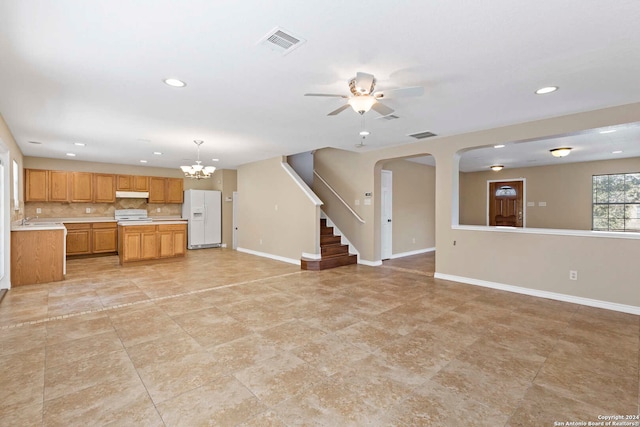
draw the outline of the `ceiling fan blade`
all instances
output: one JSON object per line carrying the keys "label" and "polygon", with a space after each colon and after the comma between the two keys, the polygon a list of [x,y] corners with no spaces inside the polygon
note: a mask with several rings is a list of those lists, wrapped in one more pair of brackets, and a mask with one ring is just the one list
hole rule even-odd
{"label": "ceiling fan blade", "polygon": [[350,107],[350,105],[349,104],[345,104],[339,108],[329,113],[328,116],[334,116],[338,114],[346,109]]}
{"label": "ceiling fan blade", "polygon": [[345,95],[333,94],[329,94],[311,93],[307,93],[303,95],[306,96],[325,97],[334,97],[347,98],[349,97]]}
{"label": "ceiling fan blade", "polygon": [[388,90],[376,92],[373,96],[377,99],[383,99],[403,97],[420,96],[424,95],[424,87],[417,86],[415,87],[408,87]]}
{"label": "ceiling fan blade", "polygon": [[370,74],[361,72],[357,72],[355,80],[355,85],[358,92],[364,94],[368,94],[372,92],[374,80],[374,76]]}
{"label": "ceiling fan blade", "polygon": [[383,116],[386,116],[393,113],[394,111],[393,109],[379,102],[376,102],[371,108]]}

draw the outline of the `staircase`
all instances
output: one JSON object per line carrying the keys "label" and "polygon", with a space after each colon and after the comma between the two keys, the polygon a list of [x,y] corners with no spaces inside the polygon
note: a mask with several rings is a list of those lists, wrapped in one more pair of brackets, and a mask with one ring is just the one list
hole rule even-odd
{"label": "staircase", "polygon": [[326,219],[322,218],[320,225],[320,239],[321,259],[314,260],[305,258],[301,258],[301,268],[304,270],[322,270],[357,263],[357,255],[350,255],[348,245],[341,245],[341,236],[334,235],[333,228],[326,225]]}

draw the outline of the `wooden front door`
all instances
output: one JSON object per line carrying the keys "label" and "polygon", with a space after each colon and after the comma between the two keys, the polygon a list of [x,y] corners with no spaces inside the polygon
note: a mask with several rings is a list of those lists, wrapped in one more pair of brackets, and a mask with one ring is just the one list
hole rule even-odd
{"label": "wooden front door", "polygon": [[503,182],[491,182],[489,185],[489,226],[500,226],[523,227],[523,181],[505,181]]}

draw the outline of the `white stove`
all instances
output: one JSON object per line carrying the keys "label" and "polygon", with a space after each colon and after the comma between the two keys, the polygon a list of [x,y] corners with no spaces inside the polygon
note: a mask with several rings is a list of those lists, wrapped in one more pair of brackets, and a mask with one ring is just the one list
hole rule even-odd
{"label": "white stove", "polygon": [[115,211],[114,216],[117,221],[124,221],[147,222],[152,222],[152,218],[148,217],[146,209],[120,209]]}

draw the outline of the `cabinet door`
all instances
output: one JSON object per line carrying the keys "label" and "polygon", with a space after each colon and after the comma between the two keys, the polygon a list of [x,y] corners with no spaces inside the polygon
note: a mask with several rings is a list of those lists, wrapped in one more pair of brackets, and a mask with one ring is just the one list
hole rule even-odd
{"label": "cabinet door", "polygon": [[25,202],[35,201],[39,201],[43,202],[48,200],[48,174],[46,170],[25,169]]}
{"label": "cabinet door", "polygon": [[122,252],[124,256],[123,262],[139,260],[141,259],[141,237],[142,233],[138,232],[124,232],[123,243],[123,248]]}
{"label": "cabinet door", "polygon": [[91,254],[91,224],[87,223],[83,224],[65,224],[67,229],[66,248],[66,255],[76,255]]}
{"label": "cabinet door", "polygon": [[165,203],[166,201],[165,193],[166,179],[157,177],[149,177],[149,196],[148,203]]}
{"label": "cabinet door", "polygon": [[71,172],[71,202],[85,202],[89,203],[93,201],[93,186],[92,173],[86,172]]}
{"label": "cabinet door", "polygon": [[133,187],[132,183],[133,179],[133,176],[129,175],[117,175],[116,178],[116,190],[119,191],[131,191]]}
{"label": "cabinet door", "polygon": [[184,180],[181,178],[167,178],[167,184],[166,203],[183,203],[183,190]]}
{"label": "cabinet door", "polygon": [[92,230],[92,253],[108,253],[117,251],[117,228],[115,228],[115,222],[110,228],[100,228],[99,223],[94,223]]}
{"label": "cabinet door", "polygon": [[154,231],[141,233],[140,259],[154,259],[158,258],[158,238],[156,233],[154,229]]}
{"label": "cabinet door", "polygon": [[145,176],[132,176],[132,187],[133,191],[149,191],[149,177]]}
{"label": "cabinet door", "polygon": [[186,253],[186,230],[182,229],[184,230],[178,231],[173,232],[173,256],[184,256]]}
{"label": "cabinet door", "polygon": [[170,257],[174,257],[173,232],[170,231],[166,232],[158,232],[158,236],[160,244],[160,252],[159,254],[160,258]]}
{"label": "cabinet door", "polygon": [[94,184],[93,192],[94,194],[94,202],[101,203],[111,203],[115,202],[115,198],[116,176],[112,174],[93,174]]}
{"label": "cabinet door", "polygon": [[48,183],[49,195],[48,200],[54,202],[69,202],[70,197],[69,184],[69,172],[63,171],[48,171]]}

